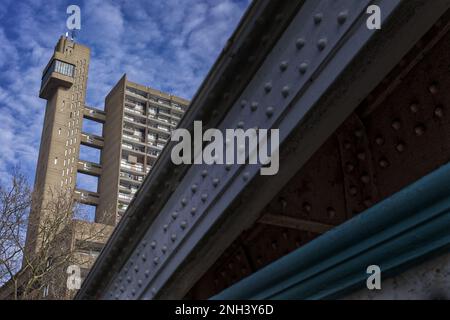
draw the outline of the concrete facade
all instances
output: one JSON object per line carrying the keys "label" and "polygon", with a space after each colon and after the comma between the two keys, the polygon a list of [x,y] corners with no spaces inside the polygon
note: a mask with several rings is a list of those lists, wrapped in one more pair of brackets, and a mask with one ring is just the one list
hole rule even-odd
{"label": "concrete facade", "polygon": [[[45,116],[34,187],[35,193],[26,240],[26,257],[32,257],[40,251],[40,229],[45,222],[46,215],[56,214],[44,209],[57,192],[69,192],[76,203],[95,207],[95,221],[84,221],[75,219],[67,224],[61,226],[61,234],[65,233],[64,246],[61,241],[55,241],[55,246],[74,251],[84,277],[87,273],[145,177],[150,171],[160,152],[170,137],[170,133],[178,124],[189,102],[183,99],[128,81],[125,74],[105,99],[105,111],[87,106],[85,102],[90,56],[90,49],[66,37],[61,37],[56,45],[54,53],[44,71],[39,96],[47,101]],[[59,270],[63,277],[53,277],[59,279],[57,284],[50,279],[45,280],[52,283],[52,288],[45,287],[43,298],[52,297],[51,291],[58,292],[58,296],[72,297],[75,292],[66,290],[65,283],[67,276],[65,270]],[[84,190],[77,187],[77,177],[79,173],[99,178],[96,191]],[[101,152],[100,164],[80,159],[80,146],[97,149]],[[83,119],[103,124],[103,135],[99,136],[91,133],[83,132]],[[7,290],[3,290],[5,298],[11,295]]]}

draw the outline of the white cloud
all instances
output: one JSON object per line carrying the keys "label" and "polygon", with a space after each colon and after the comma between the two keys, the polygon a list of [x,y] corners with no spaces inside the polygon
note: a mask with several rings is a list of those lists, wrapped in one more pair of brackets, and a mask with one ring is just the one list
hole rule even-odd
{"label": "white cloud", "polygon": [[[82,28],[77,40],[91,48],[91,62],[89,74],[87,104],[102,108],[105,97],[125,72],[130,80],[191,99],[248,5],[249,0],[171,0],[161,1],[85,0],[79,4],[82,11]],[[0,55],[0,173],[4,180],[12,166],[20,164],[29,174],[33,182],[46,102],[38,98],[41,73],[52,53],[58,37],[65,32],[66,7],[69,3],[53,0],[19,1],[3,0],[0,9],[2,24],[0,28],[0,40],[2,47]]]}

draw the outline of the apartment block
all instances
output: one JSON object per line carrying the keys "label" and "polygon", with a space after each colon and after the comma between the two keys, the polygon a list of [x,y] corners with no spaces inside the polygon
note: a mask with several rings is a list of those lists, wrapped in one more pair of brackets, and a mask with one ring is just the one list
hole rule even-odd
{"label": "apartment block", "polygon": [[[102,172],[99,188],[100,197],[97,212],[97,220],[108,225],[115,225],[126,210],[130,202],[142,183],[145,177],[151,170],[163,148],[170,138],[171,131],[176,128],[188,105],[188,101],[129,81],[125,74],[108,95],[105,100],[106,121],[103,129],[104,135],[104,144],[101,158]],[[108,213],[116,213],[112,215]]]}
{"label": "apartment block", "polygon": [[[125,74],[106,97],[104,110],[86,105],[86,91],[90,58],[90,49],[65,36],[59,39],[53,54],[44,71],[39,96],[47,102],[34,187],[36,195],[31,212],[26,242],[26,257],[32,257],[39,251],[41,240],[39,231],[45,222],[48,215],[58,216],[58,212],[46,210],[48,204],[57,193],[63,190],[70,190],[74,201],[84,206],[94,207],[95,217],[89,221],[79,221],[79,217],[75,217],[68,225],[61,226],[61,231],[70,235],[65,242],[65,249],[76,251],[76,256],[85,258],[81,264],[82,274],[86,275],[102,248],[113,228],[118,222],[146,176],[151,170],[161,151],[169,140],[171,132],[178,124],[188,105],[189,101],[128,81]],[[97,182],[97,190],[87,190],[79,187],[78,180],[81,174],[94,177]],[[79,151],[83,148],[92,148],[98,150],[100,161],[81,159]],[[83,131],[83,121],[93,121],[102,126],[102,135]],[[65,291],[65,277],[59,284],[53,284],[53,289],[46,286],[43,293],[43,297],[51,297],[51,291]],[[90,237],[90,231],[98,232],[98,236]],[[55,241],[55,247],[60,246],[62,241]]]}

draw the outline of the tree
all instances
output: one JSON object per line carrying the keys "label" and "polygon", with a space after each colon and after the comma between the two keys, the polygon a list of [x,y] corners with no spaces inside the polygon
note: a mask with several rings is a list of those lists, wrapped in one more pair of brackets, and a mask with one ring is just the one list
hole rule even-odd
{"label": "tree", "polygon": [[[25,178],[18,170],[14,172],[10,186],[0,186],[0,287],[0,298],[4,296],[10,299],[67,299],[72,297],[75,292],[68,290],[66,284],[68,267],[74,265],[84,270],[88,270],[93,263],[97,254],[100,249],[98,244],[104,244],[112,231],[112,227],[84,221],[83,218],[86,214],[74,200],[74,192],[70,189],[48,190],[44,201],[35,194],[31,193],[30,188]],[[30,233],[26,240],[26,229]],[[30,214],[30,212],[39,212],[39,214]]]}

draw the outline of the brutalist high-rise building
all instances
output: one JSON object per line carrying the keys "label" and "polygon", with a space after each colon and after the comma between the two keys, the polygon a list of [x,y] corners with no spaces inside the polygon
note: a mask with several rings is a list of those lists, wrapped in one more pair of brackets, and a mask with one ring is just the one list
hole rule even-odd
{"label": "brutalist high-rise building", "polygon": [[[30,224],[27,234],[26,252],[29,257],[39,251],[40,242],[38,230],[47,211],[42,209],[56,190],[73,190],[74,199],[79,203],[95,207],[95,221],[76,221],[71,232],[74,238],[70,242],[73,246],[81,239],[76,239],[79,229],[97,230],[106,227],[101,237],[94,240],[91,247],[80,249],[81,254],[90,255],[90,262],[81,267],[86,273],[113,228],[119,220],[170,137],[170,133],[177,125],[188,105],[187,100],[128,81],[125,74],[106,98],[104,111],[87,106],[85,102],[90,55],[90,49],[64,36],[58,40],[54,53],[44,71],[39,96],[47,101],[44,123],[34,186],[36,197],[30,217]],[[93,176],[98,178],[97,191],[77,189],[77,174]],[[100,149],[100,162],[80,160],[80,146]],[[84,132],[82,122],[87,119],[103,124],[102,136]],[[47,287],[45,294],[49,294]]]}

